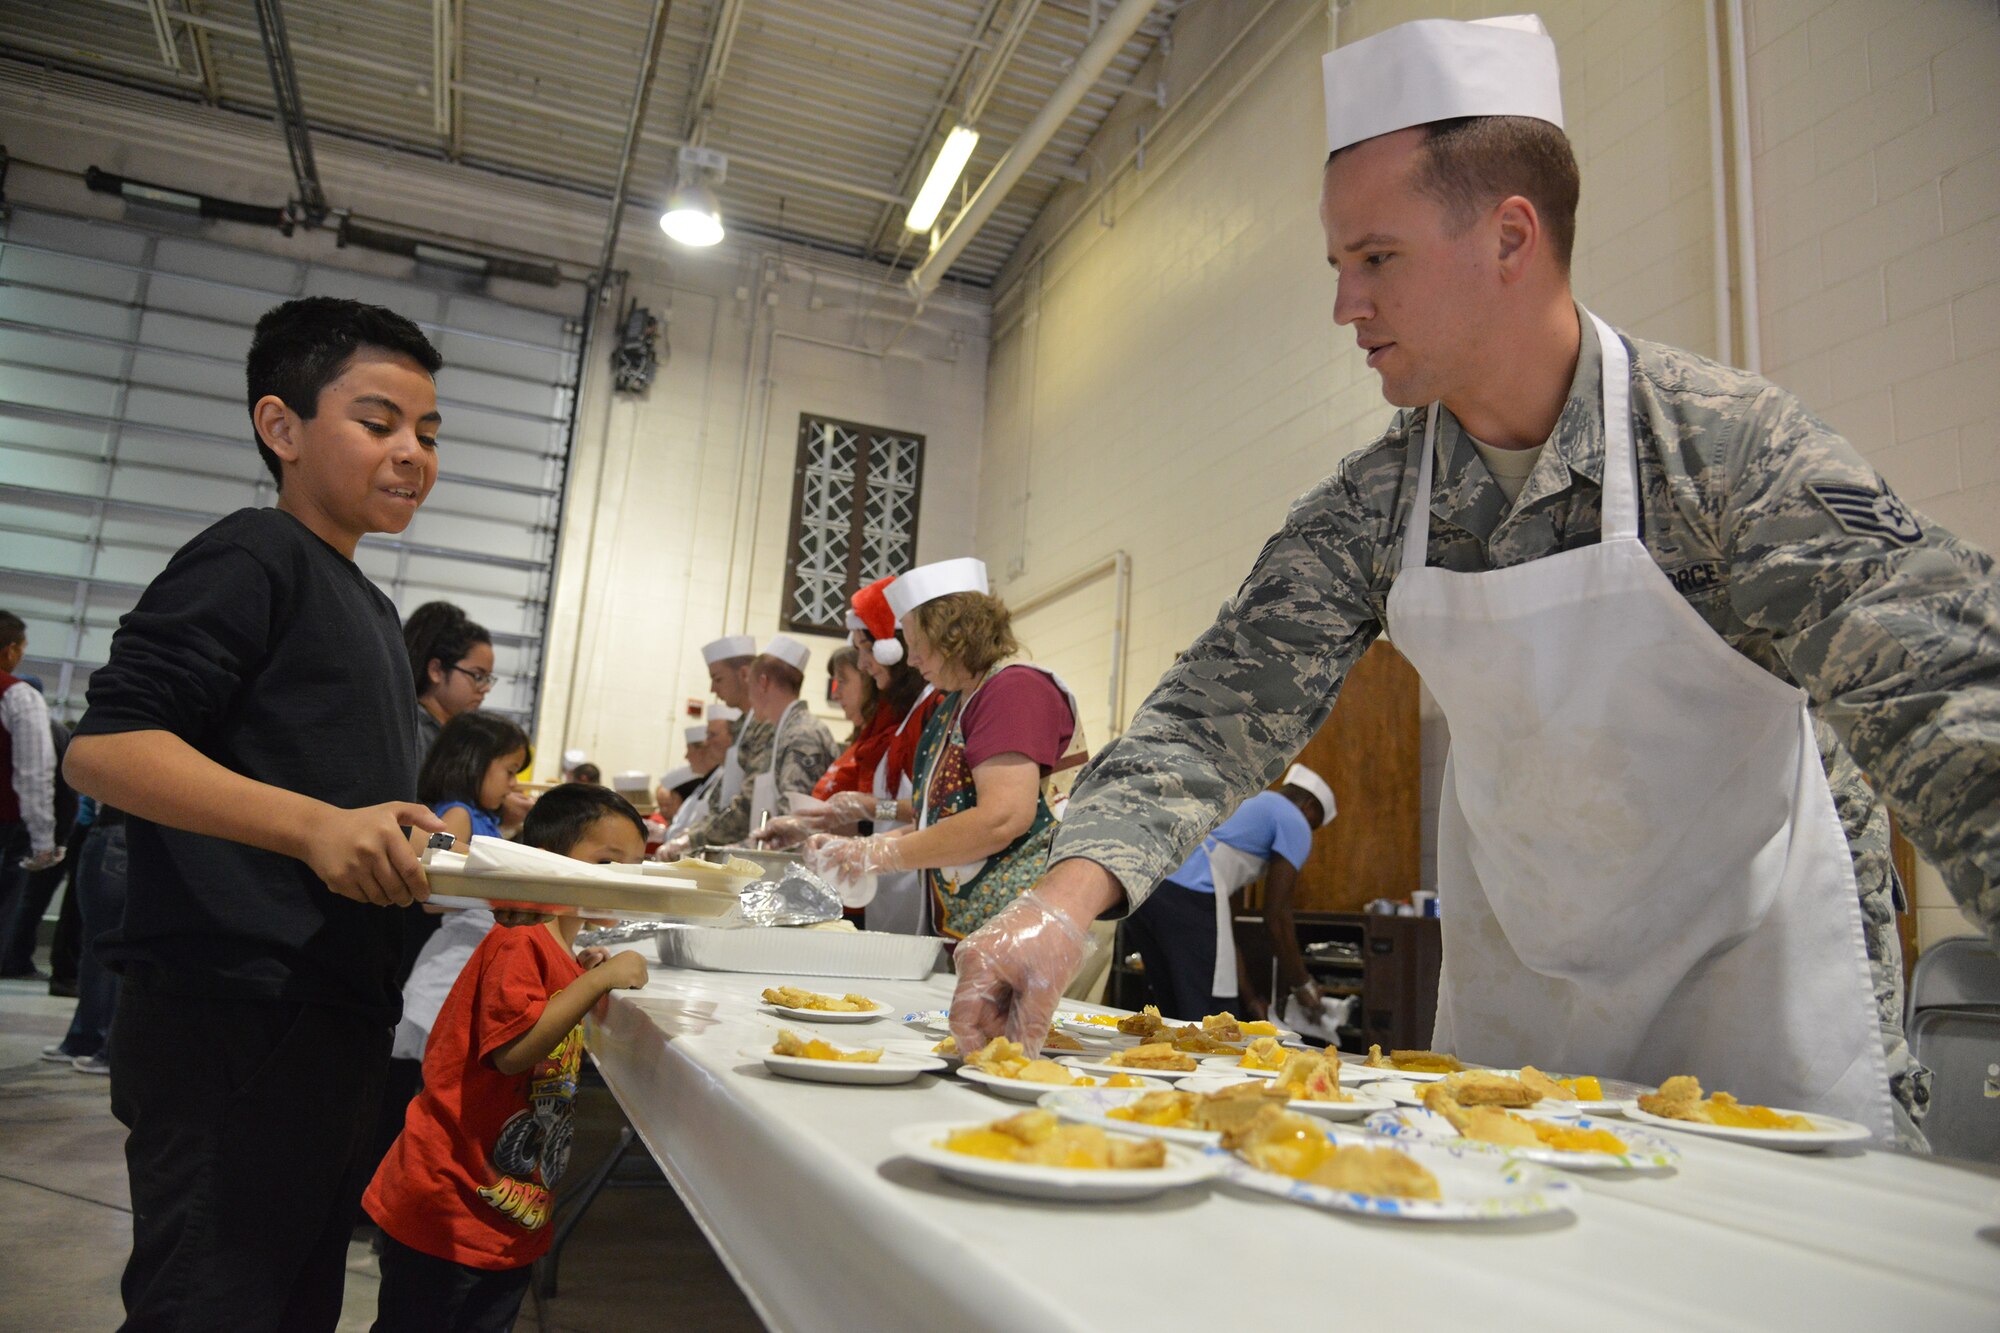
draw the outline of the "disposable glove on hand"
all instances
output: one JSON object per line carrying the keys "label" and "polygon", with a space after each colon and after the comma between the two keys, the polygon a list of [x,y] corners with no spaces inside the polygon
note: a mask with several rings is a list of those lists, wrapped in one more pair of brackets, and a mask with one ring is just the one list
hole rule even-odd
{"label": "disposable glove on hand", "polygon": [[1062,993],[1081,966],[1090,944],[1085,925],[1030,892],[1010,904],[958,945],[954,955],[958,981],[950,1012],[950,1027],[961,1051],[977,1051],[995,1036],[1004,1036],[1038,1053],[1049,1032]]}

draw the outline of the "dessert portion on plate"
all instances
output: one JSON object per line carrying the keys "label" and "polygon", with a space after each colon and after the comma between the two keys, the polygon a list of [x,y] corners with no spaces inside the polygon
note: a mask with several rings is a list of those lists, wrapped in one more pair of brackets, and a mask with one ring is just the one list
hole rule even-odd
{"label": "dessert portion on plate", "polygon": [[879,1063],[884,1053],[882,1047],[843,1051],[818,1038],[806,1039],[787,1029],[780,1029],[771,1054],[795,1058],[851,1063]]}
{"label": "dessert portion on plate", "polygon": [[1380,1046],[1371,1044],[1365,1063],[1366,1067],[1419,1073],[1448,1074],[1464,1070],[1465,1066],[1452,1055],[1424,1050],[1392,1050],[1385,1056]]}
{"label": "dessert portion on plate", "polygon": [[[966,1058],[965,1066],[994,1077],[1061,1087],[1100,1087],[1096,1080],[1083,1076],[1052,1060],[1041,1058],[1030,1059],[1021,1045],[1003,1037],[996,1037],[979,1051]],[[1102,1086],[1119,1087],[1143,1087],[1139,1081],[1124,1075],[1112,1075]]]}
{"label": "dessert portion on plate", "polygon": [[1084,1170],[1125,1170],[1159,1168],[1167,1163],[1166,1145],[1157,1139],[1127,1139],[1110,1135],[1095,1126],[1064,1123],[1050,1110],[1034,1109],[987,1124],[951,1132],[936,1146],[961,1154],[1016,1164]]}
{"label": "dessert portion on plate", "polygon": [[1814,1132],[1820,1128],[1806,1117],[1763,1106],[1741,1103],[1729,1093],[1718,1091],[1705,1098],[1696,1077],[1683,1075],[1668,1078],[1656,1093],[1643,1095],[1637,1099],[1638,1107],[1647,1113],[1667,1119],[1707,1124],[1726,1128]]}
{"label": "dessert portion on plate", "polygon": [[1342,1089],[1339,1075],[1340,1061],[1336,1051],[1288,1051],[1276,1077],[1267,1081],[1289,1100],[1316,1102],[1348,1102],[1355,1099]]}
{"label": "dessert portion on plate", "polygon": [[1444,1118],[1463,1138],[1505,1147],[1544,1148],[1565,1152],[1623,1155],[1631,1151],[1627,1142],[1607,1129],[1558,1123],[1520,1116],[1496,1104],[1465,1104],[1452,1095],[1447,1081],[1431,1085],[1424,1093],[1424,1107]]}
{"label": "dessert portion on plate", "polygon": [[1237,1083],[1212,1093],[1196,1094],[1174,1090],[1147,1093],[1126,1105],[1105,1110],[1104,1117],[1159,1128],[1171,1128],[1210,1132],[1224,1132],[1243,1127],[1266,1106],[1282,1106],[1286,1098],[1265,1079]]}
{"label": "dessert portion on plate", "polygon": [[1282,1046],[1274,1036],[1261,1036],[1253,1039],[1238,1061],[1239,1065],[1248,1069],[1264,1071],[1277,1071],[1283,1068],[1293,1052]]}
{"label": "dessert portion on plate", "polygon": [[1148,1040],[1167,1025],[1156,1005],[1146,1005],[1140,1012],[1123,1017],[1115,1023],[1116,1030],[1121,1034],[1138,1037],[1143,1041]]}
{"label": "dessert portion on plate", "polygon": [[1193,1057],[1164,1042],[1148,1042],[1108,1056],[1102,1063],[1123,1068],[1190,1072],[1197,1068],[1197,1062]]}
{"label": "dessert portion on plate", "polygon": [[767,988],[762,993],[763,1001],[777,1007],[835,1013],[853,1013],[870,1011],[882,1007],[868,997],[852,993],[841,996],[832,996],[787,985]]}
{"label": "dessert portion on plate", "polygon": [[1519,1081],[1538,1094],[1540,1098],[1553,1101],[1597,1101],[1603,1099],[1604,1093],[1600,1079],[1595,1076],[1562,1077],[1549,1075],[1530,1065],[1523,1065],[1518,1074]]}
{"label": "dessert portion on plate", "polygon": [[1259,1170],[1325,1188],[1375,1197],[1434,1200],[1442,1198],[1438,1178],[1425,1166],[1397,1148],[1335,1143],[1315,1119],[1272,1105],[1261,1108],[1248,1122],[1223,1134],[1222,1146]]}

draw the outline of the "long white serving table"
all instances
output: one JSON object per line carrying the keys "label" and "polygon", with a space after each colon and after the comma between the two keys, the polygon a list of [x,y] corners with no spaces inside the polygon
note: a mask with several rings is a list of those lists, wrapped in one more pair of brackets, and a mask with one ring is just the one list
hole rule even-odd
{"label": "long white serving table", "polygon": [[950,977],[912,983],[656,971],[644,991],[618,992],[587,1038],[602,1074],[636,1130],[765,1321],[776,1330],[1047,1330],[1295,1328],[1659,1331],[1854,1329],[1891,1333],[2000,1329],[2000,1175],[1893,1153],[1852,1150],[1796,1155],[1674,1134],[1683,1162],[1670,1176],[1573,1174],[1582,1189],[1571,1214],[1508,1224],[1431,1224],[1355,1218],[1213,1184],[1128,1204],[1055,1204],[1015,1199],[956,1185],[894,1153],[891,1131],[922,1120],[986,1121],[1019,1110],[948,1074],[883,1088],[829,1086],[774,1078],[744,1049],[766,1049],[781,1025],[841,1043],[915,1047],[921,1035],[892,1018],[865,1024],[797,1024],[760,1010],[759,991],[782,981],[828,991],[859,990],[908,1012],[947,1004]]}

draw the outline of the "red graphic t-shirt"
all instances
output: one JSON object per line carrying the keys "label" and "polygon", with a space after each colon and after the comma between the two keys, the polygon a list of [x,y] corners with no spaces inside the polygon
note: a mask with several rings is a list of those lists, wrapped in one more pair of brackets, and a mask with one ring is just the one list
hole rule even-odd
{"label": "red graphic t-shirt", "polygon": [[527,1266],[548,1250],[553,1188],[567,1165],[573,1129],[572,1106],[582,1051],[582,1028],[572,1029],[548,1056],[522,1075],[503,1075],[488,1062],[493,1053],[531,1028],[550,999],[584,972],[549,928],[537,926],[492,929],[467,962],[432,1027],[423,1067],[424,1088],[408,1110],[405,1126],[369,1185],[363,1207],[388,1235],[422,1253],[474,1268],[501,1270]]}

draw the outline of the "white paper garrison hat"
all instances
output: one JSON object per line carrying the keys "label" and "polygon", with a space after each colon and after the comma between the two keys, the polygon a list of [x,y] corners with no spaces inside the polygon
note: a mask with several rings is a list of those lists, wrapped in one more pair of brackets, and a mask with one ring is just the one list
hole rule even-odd
{"label": "white paper garrison hat", "polygon": [[783,662],[802,672],[806,669],[811,653],[807,646],[783,634],[772,637],[762,648],[762,655],[771,657]]}
{"label": "white paper garrison hat", "polygon": [[1329,152],[1404,128],[1460,117],[1524,116],[1563,126],[1559,69],[1555,47],[1538,16],[1529,14],[1470,21],[1435,19],[1408,22],[1327,53],[1322,62]]}
{"label": "white paper garrison hat", "polygon": [[989,593],[990,589],[986,565],[980,559],[967,557],[948,560],[918,567],[902,575],[889,585],[885,595],[899,625],[917,607],[947,595],[963,592]]}
{"label": "white paper garrison hat", "polygon": [[701,651],[705,662],[710,665],[729,660],[754,656],[757,652],[756,641],[749,634],[723,637],[705,644]]}
{"label": "white paper garrison hat", "polygon": [[1286,772],[1283,779],[1284,784],[1298,787],[1314,796],[1321,806],[1322,818],[1319,826],[1323,828],[1332,822],[1336,812],[1335,801],[1331,787],[1319,774],[1301,764],[1294,763]]}
{"label": "white paper garrison hat", "polygon": [[692,780],[698,776],[691,767],[684,765],[671,769],[660,777],[658,785],[662,788],[671,791]]}
{"label": "white paper garrison hat", "polygon": [[721,720],[731,722],[739,721],[742,716],[741,710],[723,703],[714,703],[707,706],[705,717],[707,721]]}
{"label": "white paper garrison hat", "polygon": [[691,746],[705,743],[707,738],[706,724],[684,727],[684,737],[687,744]]}

